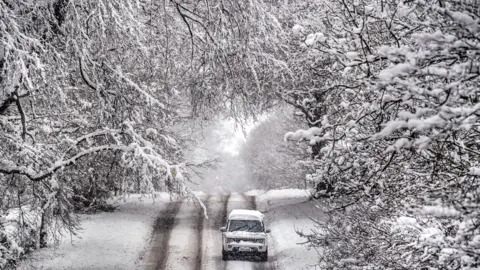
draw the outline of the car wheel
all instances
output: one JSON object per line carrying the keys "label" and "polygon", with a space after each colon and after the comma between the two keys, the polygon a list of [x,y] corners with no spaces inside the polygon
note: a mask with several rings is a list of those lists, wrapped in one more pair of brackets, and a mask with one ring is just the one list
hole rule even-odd
{"label": "car wheel", "polygon": [[229,259],[229,255],[228,252],[227,252],[223,250],[222,251],[222,260],[225,261]]}

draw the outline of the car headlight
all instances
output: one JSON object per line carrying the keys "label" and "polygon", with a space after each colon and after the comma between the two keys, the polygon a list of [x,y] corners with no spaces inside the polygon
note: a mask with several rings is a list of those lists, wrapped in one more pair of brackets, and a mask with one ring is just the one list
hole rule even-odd
{"label": "car headlight", "polygon": [[257,239],[257,241],[255,242],[263,244],[265,243],[265,239]]}
{"label": "car headlight", "polygon": [[226,238],[226,243],[230,243],[235,241],[234,240],[233,238]]}

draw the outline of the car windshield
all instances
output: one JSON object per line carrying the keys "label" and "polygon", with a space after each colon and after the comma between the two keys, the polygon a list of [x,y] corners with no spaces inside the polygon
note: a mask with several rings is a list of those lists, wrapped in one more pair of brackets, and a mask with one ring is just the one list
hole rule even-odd
{"label": "car windshield", "polygon": [[229,233],[230,232],[236,231],[257,232],[261,232],[263,231],[263,227],[261,221],[257,220],[230,220],[228,228]]}

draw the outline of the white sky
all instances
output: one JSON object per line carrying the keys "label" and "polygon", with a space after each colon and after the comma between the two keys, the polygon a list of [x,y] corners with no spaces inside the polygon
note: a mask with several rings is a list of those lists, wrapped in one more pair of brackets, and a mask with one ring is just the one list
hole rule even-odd
{"label": "white sky", "polygon": [[[198,171],[202,174],[201,179],[193,174],[193,182],[198,184],[191,187],[195,190],[202,190],[207,192],[239,191],[253,187],[250,181],[249,174],[242,159],[237,157],[246,141],[246,138],[239,125],[235,126],[235,121],[231,119],[219,119],[211,123],[203,130],[203,135],[196,147],[186,154],[189,162],[195,163],[199,163],[209,159],[218,158],[220,162],[218,163],[216,168],[202,169]],[[255,123],[251,122],[244,127],[246,135],[266,117],[263,117]]]}
{"label": "white sky", "polygon": [[[238,155],[242,146],[246,141],[246,137],[241,128],[238,124],[235,128],[235,121],[232,119],[226,119],[224,120],[220,120],[218,128],[213,132],[221,139],[218,147],[220,152],[226,153],[234,156]],[[245,131],[247,136],[252,129],[267,117],[260,117],[257,123],[251,122],[244,126]]]}
{"label": "white sky", "polygon": [[[218,146],[219,151],[225,153],[235,156],[238,155],[242,145],[247,141],[240,127],[235,128],[235,124],[233,120],[223,120],[219,126],[220,128],[214,131],[220,139],[220,143]],[[253,125],[249,126],[250,127],[245,127],[247,134],[253,127]]]}

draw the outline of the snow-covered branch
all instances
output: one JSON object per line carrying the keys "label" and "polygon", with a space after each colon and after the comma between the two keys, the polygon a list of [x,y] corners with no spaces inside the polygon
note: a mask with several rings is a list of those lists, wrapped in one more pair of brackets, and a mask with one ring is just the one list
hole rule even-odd
{"label": "snow-covered branch", "polygon": [[59,170],[65,167],[73,164],[79,159],[85,156],[90,155],[97,152],[104,151],[110,151],[121,150],[125,151],[129,148],[124,146],[110,145],[105,145],[103,146],[93,147],[85,150],[78,153],[74,156],[68,159],[64,160],[58,160],[50,167],[41,172],[36,172],[30,167],[20,166],[16,166],[12,164],[7,163],[3,160],[0,169],[0,173],[5,174],[17,174],[25,176],[33,181],[41,181],[49,177]]}

